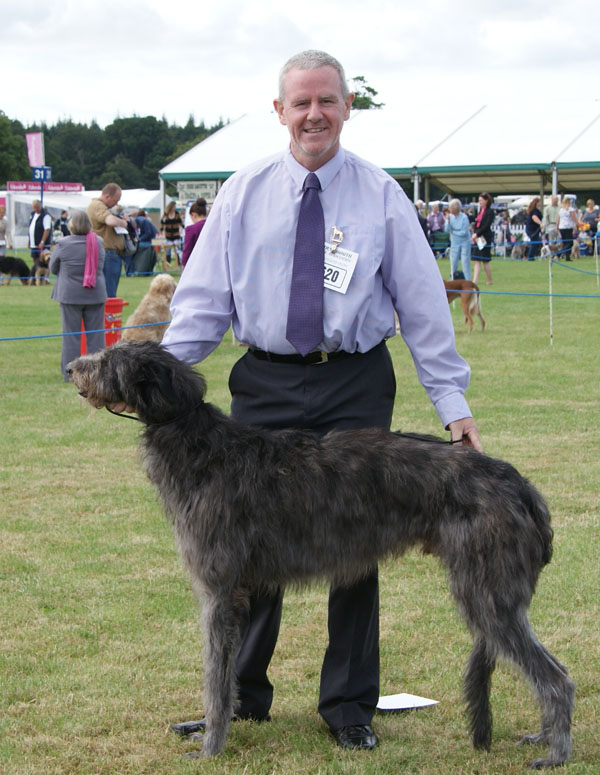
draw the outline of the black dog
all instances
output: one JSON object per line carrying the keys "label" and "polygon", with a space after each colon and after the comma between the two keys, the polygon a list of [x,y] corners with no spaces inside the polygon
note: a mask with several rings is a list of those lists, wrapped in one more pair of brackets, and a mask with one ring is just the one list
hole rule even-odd
{"label": "black dog", "polygon": [[540,571],[551,559],[552,537],[549,512],[540,493],[510,465],[465,447],[452,447],[426,439],[374,429],[332,432],[323,437],[297,430],[273,432],[240,425],[203,400],[206,386],[201,376],[155,343],[132,341],[78,359],[68,366],[72,382],[94,407],[128,405],[146,425],[141,448],[145,466],[174,525],[178,546],[202,601],[205,632],[205,695],[207,724],[202,753],[217,754],[224,746],[235,705],[234,663],[239,641],[240,621],[250,593],[323,578],[337,585],[350,585],[381,560],[419,544],[439,557],[447,570],[451,590],[475,641],[465,678],[465,691],[474,746],[489,749],[491,742],[490,684],[497,657],[514,661],[531,681],[542,709],[541,733],[523,738],[523,742],[549,744],[548,757],[532,762],[534,767],[561,765],[570,757],[574,687],[564,667],[536,640],[526,614]]}
{"label": "black dog", "polygon": [[25,262],[21,258],[10,256],[0,256],[0,274],[8,277],[5,284],[9,285],[12,277],[15,277],[19,279],[23,285],[29,285],[30,271]]}

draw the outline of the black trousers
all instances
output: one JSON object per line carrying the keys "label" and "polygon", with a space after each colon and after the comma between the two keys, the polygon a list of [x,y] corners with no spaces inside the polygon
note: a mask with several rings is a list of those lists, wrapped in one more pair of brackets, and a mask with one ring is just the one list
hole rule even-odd
{"label": "black trousers", "polygon": [[559,229],[561,237],[562,245],[561,253],[559,257],[563,257],[570,260],[570,255],[574,240],[573,236],[574,228],[568,228],[564,229]]}
{"label": "black trousers", "polygon": [[[249,352],[235,364],[230,377],[230,389],[232,396],[231,415],[240,421],[273,429],[292,427],[310,429],[322,435],[333,429],[354,429],[368,427],[390,428],[396,387],[392,361],[386,346],[382,343],[368,353],[333,360],[317,365],[274,363],[258,359]],[[319,711],[330,728],[370,723],[379,695],[379,608],[377,568],[368,577],[349,588],[330,589],[328,627],[329,641],[321,672]],[[254,596],[242,634],[242,641],[236,665],[240,699],[236,711],[240,716],[264,717],[272,706],[273,690],[267,672],[279,632],[283,594],[282,590],[271,596]]]}

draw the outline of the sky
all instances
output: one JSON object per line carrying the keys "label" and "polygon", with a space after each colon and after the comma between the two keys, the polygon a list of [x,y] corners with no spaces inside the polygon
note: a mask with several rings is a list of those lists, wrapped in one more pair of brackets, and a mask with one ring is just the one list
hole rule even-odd
{"label": "sky", "polygon": [[578,0],[574,6],[552,0],[506,0],[457,3],[439,0],[221,0],[199,2],[159,0],[55,0],[51,2],[0,0],[2,27],[1,60],[4,73],[0,111],[27,124],[64,120],[105,126],[118,117],[153,115],[183,126],[191,115],[208,125],[272,106],[279,68],[291,55],[308,48],[323,49],[342,62],[348,78],[363,76],[387,107],[412,113],[425,104],[464,106],[465,116],[490,102],[505,104],[507,120],[522,122],[523,132],[542,131],[541,122],[552,120],[553,111],[568,110],[571,97],[600,101],[600,10],[593,0]]}

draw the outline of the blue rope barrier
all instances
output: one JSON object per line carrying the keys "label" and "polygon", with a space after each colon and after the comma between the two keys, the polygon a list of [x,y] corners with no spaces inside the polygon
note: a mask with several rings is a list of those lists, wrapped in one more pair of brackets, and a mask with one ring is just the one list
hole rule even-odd
{"label": "blue rope barrier", "polygon": [[464,289],[466,290],[449,288],[445,290],[448,293],[468,293],[466,294],[476,293],[488,295],[499,295],[522,296],[547,297],[556,298],[578,298],[595,299],[600,298],[600,295],[578,294],[543,293],[539,292],[505,292],[484,290]]}
{"label": "blue rope barrier", "polygon": [[[152,276],[160,274],[181,274],[182,269],[178,267],[173,269],[147,272],[136,272],[130,275],[122,275],[122,277],[137,277]],[[0,273],[0,285],[3,284],[1,281],[3,277],[7,277],[9,280],[16,280],[21,282],[25,280],[28,282],[33,279],[31,275],[20,277],[12,276],[4,273]],[[55,279],[58,275],[50,274],[47,279]],[[48,281],[45,285],[50,284]]]}
{"label": "blue rope barrier", "polygon": [[121,331],[132,329],[152,327],[163,325],[167,325],[171,322],[167,320],[154,323],[139,324],[137,325],[107,328],[91,330],[51,334],[34,335],[21,337],[6,337],[0,338],[0,342],[11,341],[20,341],[38,339],[85,335],[95,333],[103,333]]}
{"label": "blue rope barrier", "polygon": [[541,293],[539,292],[502,292],[494,291],[481,290],[477,291],[460,291],[461,293],[466,292],[479,293],[489,295],[533,296],[557,298],[577,298],[600,299],[600,295],[574,294]]}
{"label": "blue rope barrier", "polygon": [[596,277],[600,276],[598,273],[582,269],[574,266],[570,266],[555,259],[551,259],[553,264],[567,270],[573,271]]}
{"label": "blue rope barrier", "polygon": [[[161,321],[156,323],[141,324],[132,326],[124,326],[117,329],[113,328],[108,328],[85,331],[80,331],[63,333],[35,335],[20,337],[1,337],[0,342],[15,341],[21,341],[50,338],[55,338],[69,336],[80,336],[83,334],[115,332],[115,330],[122,331],[129,329],[143,328],[161,325],[168,325],[171,321]],[[569,298],[600,299],[600,295],[580,294],[543,293],[539,292],[515,292],[480,290],[461,290],[460,293],[478,293],[486,295],[499,295],[520,296],[554,298]]]}

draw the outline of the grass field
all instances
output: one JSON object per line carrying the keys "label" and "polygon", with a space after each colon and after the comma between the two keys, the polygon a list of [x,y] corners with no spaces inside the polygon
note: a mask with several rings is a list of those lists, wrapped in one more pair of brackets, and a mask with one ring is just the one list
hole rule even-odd
{"label": "grass field", "polygon": [[[60,333],[59,306],[50,300],[50,288],[26,288],[14,283],[0,289],[1,497],[0,542],[0,770],[6,775],[176,775],[199,772],[211,775],[405,773],[503,775],[521,772],[541,751],[518,748],[515,741],[538,726],[538,715],[527,684],[509,668],[500,665],[493,682],[494,742],[489,755],[471,749],[461,698],[461,678],[471,641],[449,598],[442,570],[434,559],[414,553],[381,568],[381,693],[410,692],[439,700],[439,706],[413,712],[375,716],[374,726],[383,741],[375,752],[345,752],[334,745],[316,711],[319,674],[326,634],[326,592],[322,587],[287,594],[282,630],[270,673],[276,688],[272,723],[258,726],[244,722],[234,726],[223,755],[211,761],[188,760],[182,755],[199,747],[168,732],[172,722],[201,717],[201,648],[196,605],[174,549],[172,535],[136,457],[137,424],[87,409],[59,373],[61,338],[22,338]],[[549,341],[548,299],[543,296],[502,295],[507,292],[544,293],[548,287],[547,263],[493,261],[493,293],[482,296],[487,332],[466,333],[458,302],[452,308],[458,348],[473,368],[469,398],[487,453],[510,460],[544,492],[551,506],[555,535],[555,557],[541,578],[530,616],[540,639],[567,665],[577,685],[573,760],[568,773],[600,773],[599,516],[600,462],[599,353],[600,298],[556,297],[553,303],[554,344]],[[418,382],[407,349],[398,336],[390,342],[398,380],[394,427],[439,434],[438,420]],[[228,409],[227,376],[241,349],[228,338],[200,367],[209,382],[209,400]],[[593,259],[583,259],[553,271],[554,293],[600,296]],[[133,309],[148,287],[149,278],[122,278],[119,291]]]}

